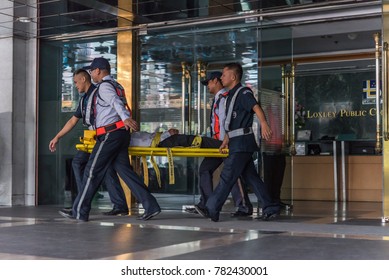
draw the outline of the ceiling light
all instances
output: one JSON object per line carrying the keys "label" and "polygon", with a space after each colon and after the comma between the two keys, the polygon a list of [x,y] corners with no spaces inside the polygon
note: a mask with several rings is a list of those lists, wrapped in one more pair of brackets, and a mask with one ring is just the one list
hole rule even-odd
{"label": "ceiling light", "polygon": [[31,18],[27,17],[18,17],[17,20],[18,21],[22,23],[30,23],[32,21]]}
{"label": "ceiling light", "polygon": [[348,33],[347,36],[350,40],[355,40],[358,36],[358,34],[356,33]]}

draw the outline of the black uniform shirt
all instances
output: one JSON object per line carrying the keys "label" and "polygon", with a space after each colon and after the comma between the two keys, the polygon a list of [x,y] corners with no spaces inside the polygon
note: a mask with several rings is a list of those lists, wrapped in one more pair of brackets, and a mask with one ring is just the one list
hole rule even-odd
{"label": "black uniform shirt", "polygon": [[[87,91],[83,96],[81,96],[78,106],[74,114],[74,116],[80,119],[83,119],[84,122],[86,106],[88,102],[88,99],[90,95],[96,87],[94,86],[96,85],[91,84],[91,85]],[[81,104],[82,104],[83,108],[81,108]]]}
{"label": "black uniform shirt", "polygon": [[[248,128],[252,127],[253,123],[253,118],[254,112],[252,109],[257,103],[257,102],[250,88],[244,87],[236,98],[231,118],[229,130],[230,131],[240,128]],[[259,150],[257,145],[253,134],[244,135],[235,137],[229,139],[229,143],[228,145],[230,153],[243,152],[253,152]],[[233,95],[237,94],[237,89],[242,86],[240,83],[233,88],[233,89],[229,91],[226,107],[228,112]]]}

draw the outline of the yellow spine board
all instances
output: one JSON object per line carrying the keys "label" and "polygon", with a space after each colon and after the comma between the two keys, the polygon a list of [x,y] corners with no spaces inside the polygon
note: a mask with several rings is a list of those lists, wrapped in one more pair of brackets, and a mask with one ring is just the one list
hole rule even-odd
{"label": "yellow spine board", "polygon": [[[141,157],[144,177],[144,182],[148,187],[149,183],[149,177],[146,156],[151,156],[150,160],[155,171],[159,187],[161,187],[161,178],[160,171],[154,157],[157,156],[163,156],[168,158],[169,172],[169,184],[175,184],[174,165],[173,157],[228,157],[228,149],[225,150],[226,153],[220,153],[219,149],[215,148],[200,148],[202,139],[200,136],[196,136],[193,141],[191,147],[184,147],[164,148],[156,147],[159,143],[161,134],[157,133],[152,143],[152,147],[129,147],[128,149],[129,155]],[[80,142],[83,144],[76,144],[76,149],[85,152],[91,153],[96,142],[95,138],[96,132],[92,130],[84,130],[84,137],[80,137]]]}

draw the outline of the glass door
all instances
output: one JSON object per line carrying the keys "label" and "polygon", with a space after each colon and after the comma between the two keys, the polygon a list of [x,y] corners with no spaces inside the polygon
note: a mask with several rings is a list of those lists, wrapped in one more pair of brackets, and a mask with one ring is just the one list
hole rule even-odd
{"label": "glass door", "polygon": [[290,154],[291,136],[291,110],[294,104],[293,99],[294,76],[292,48],[293,44],[291,28],[287,27],[278,26],[271,22],[262,22],[262,28],[258,29],[260,39],[258,43],[259,45],[259,63],[258,72],[260,83],[258,97],[273,133],[272,138],[268,141],[262,141],[261,154],[262,166],[261,170],[265,183],[270,186],[272,195],[275,200],[280,200],[281,204],[285,210],[289,210],[292,203],[292,163]]}
{"label": "glass door", "polygon": [[[262,64],[276,54],[271,51],[271,40],[291,40],[286,31],[279,33],[279,37],[269,37],[271,30],[262,34],[261,28],[264,23],[256,20],[243,18],[238,20],[220,23],[209,23],[198,26],[167,28],[143,31],[143,35],[139,36],[141,56],[140,69],[140,75],[139,114],[140,118],[141,130],[152,132],[166,130],[170,128],[180,129],[180,133],[196,135],[209,135],[209,116],[212,97],[201,83],[208,71],[221,71],[225,64],[231,62],[238,62],[242,64],[244,71],[243,84],[250,87],[258,98],[264,84],[280,94],[282,82],[281,69],[277,64],[278,72],[272,67],[261,70]],[[158,187],[155,183],[150,181],[151,190],[155,193],[159,193],[162,207],[178,209],[184,205],[197,203],[199,194],[197,169],[203,158],[174,158],[175,170],[175,184],[168,184],[166,173],[167,158],[162,157],[157,159],[162,175],[162,186]],[[149,172],[153,174],[153,169],[150,164]],[[290,60],[290,51],[285,59]],[[257,160],[259,169],[262,161]],[[289,43],[288,49],[292,50]],[[266,42],[260,41],[266,38]],[[163,204],[166,197],[166,205]]]}
{"label": "glass door", "polygon": [[[180,134],[194,134],[194,123],[192,119],[196,106],[194,96],[194,82],[196,78],[194,59],[194,37],[192,32],[182,32],[176,33],[171,30],[163,32],[156,32],[148,31],[147,35],[139,36],[141,54],[140,67],[140,89],[138,105],[141,131],[153,132],[162,132],[172,128],[178,129]],[[150,190],[155,193],[162,207],[175,209],[195,203],[195,197],[198,180],[197,172],[198,168],[198,158],[173,157],[174,165],[174,184],[169,183],[169,165],[167,157],[159,157],[155,159],[161,175],[161,186],[157,183],[155,170],[148,157],[149,186]]]}

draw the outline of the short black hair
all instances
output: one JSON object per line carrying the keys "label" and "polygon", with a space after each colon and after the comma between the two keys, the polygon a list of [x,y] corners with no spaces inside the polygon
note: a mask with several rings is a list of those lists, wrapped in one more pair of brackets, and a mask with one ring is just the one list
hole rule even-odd
{"label": "short black hair", "polygon": [[243,76],[243,69],[241,65],[241,64],[235,62],[231,63],[225,64],[223,68],[228,68],[230,70],[234,71],[234,72],[237,77],[239,81],[241,81]]}
{"label": "short black hair", "polygon": [[78,69],[73,73],[73,77],[77,75],[81,75],[85,77],[87,81],[91,82],[91,77],[87,70],[82,69]]}

